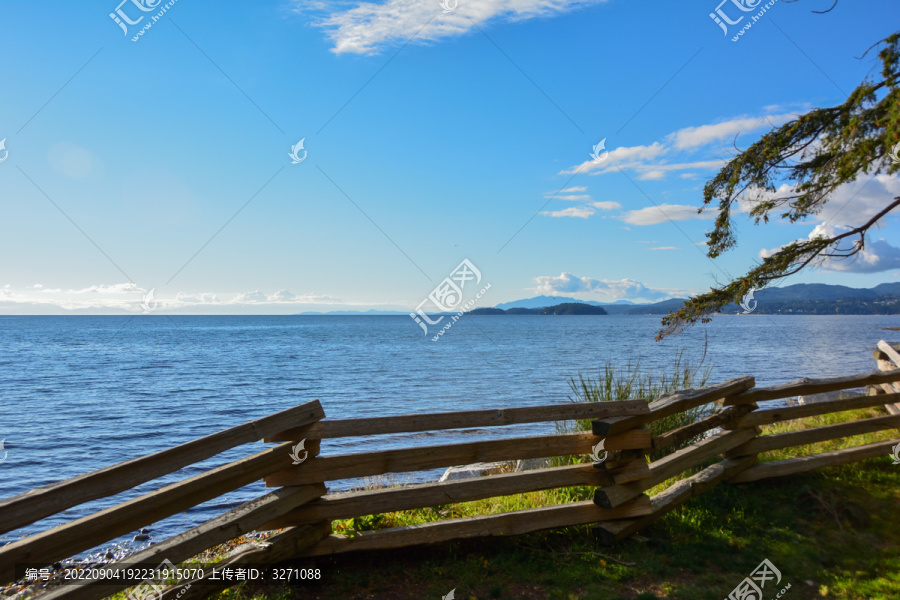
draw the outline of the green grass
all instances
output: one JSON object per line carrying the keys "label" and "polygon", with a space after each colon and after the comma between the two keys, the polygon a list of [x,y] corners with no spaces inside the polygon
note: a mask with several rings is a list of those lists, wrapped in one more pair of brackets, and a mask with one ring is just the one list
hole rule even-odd
{"label": "green grass", "polygon": [[[887,600],[900,597],[900,472],[887,456],[800,476],[733,486],[719,485],[640,532],[646,541],[627,540],[607,549],[597,545],[588,526],[507,538],[462,541],[429,548],[417,548],[299,561],[296,566],[315,566],[323,571],[322,583],[291,587],[242,586],[221,594],[220,598],[284,598],[356,599],[373,598],[440,598],[455,588],[457,599],[525,599],[664,598],[700,600],[721,600],[766,557],[783,573],[782,585],[792,583],[784,598],[823,598]],[[550,492],[443,507],[434,511],[412,511],[385,516],[380,525],[394,525],[526,507],[559,499]]]}
{"label": "green grass", "polygon": [[[808,474],[732,486],[722,483],[641,531],[639,536],[606,549],[598,545],[589,526],[504,538],[470,540],[440,545],[298,561],[292,566],[320,568],[322,581],[291,587],[245,584],[219,594],[220,599],[292,600],[299,597],[325,600],[442,598],[453,588],[457,599],[648,599],[722,600],[766,557],[783,573],[781,585],[765,587],[764,599],[768,600],[789,583],[785,600],[820,598],[855,600],[900,599],[900,468],[885,456],[842,467],[831,467]],[[594,489],[581,486],[335,521],[334,532],[352,536],[367,530],[424,523],[450,518],[483,515],[590,499]],[[672,390],[703,385],[707,376],[678,362],[674,372],[653,377],[632,377],[633,371],[603,370],[598,379],[572,381],[574,401],[613,401],[643,391],[648,401]],[[895,429],[763,454],[763,461],[843,448],[898,437]],[[887,414],[881,407],[807,418],[763,428],[765,433],[780,433]],[[709,412],[700,409],[684,419],[668,421],[657,433],[702,417]],[[381,478],[372,487],[394,485],[389,478]],[[671,484],[671,480],[649,492],[652,496]],[[565,430],[585,429],[589,421]],[[584,460],[573,456],[568,462]]]}
{"label": "green grass", "polygon": [[[610,362],[600,369],[596,379],[579,375],[578,379],[571,378],[569,384],[572,391],[571,402],[611,402],[635,399],[645,399],[648,403],[662,396],[676,391],[704,386],[708,382],[711,372],[710,366],[705,368],[700,364],[695,366],[684,360],[682,351],[675,356],[671,369],[652,371],[642,370],[640,363],[634,364],[628,363],[624,368],[617,368]],[[709,414],[709,410],[703,407],[700,407],[657,420],[649,425],[654,435],[691,423]],[[557,425],[557,429],[563,432],[591,431],[591,419],[584,419]]]}

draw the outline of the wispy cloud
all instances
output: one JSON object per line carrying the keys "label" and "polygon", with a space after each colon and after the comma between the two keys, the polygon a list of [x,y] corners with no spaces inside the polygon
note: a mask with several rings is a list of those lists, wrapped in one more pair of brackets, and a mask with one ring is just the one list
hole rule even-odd
{"label": "wispy cloud", "polygon": [[[144,299],[149,290],[140,287],[132,283],[100,284],[78,289],[49,288],[38,284],[17,290],[8,284],[0,289],[0,314],[7,312],[20,312],[24,309],[33,308],[36,312],[103,311],[141,313]],[[333,297],[316,294],[299,295],[283,290],[268,294],[258,291],[224,295],[212,293],[176,293],[168,297],[155,289],[154,303],[156,310],[203,309],[223,307],[252,309],[262,307],[274,308],[281,307],[341,305],[341,301]]]}
{"label": "wispy cloud", "polygon": [[[635,172],[640,180],[663,180],[669,173],[681,171],[718,169],[726,163],[727,159],[717,156],[723,152],[722,142],[731,140],[736,136],[755,133],[784,123],[797,115],[790,113],[770,114],[754,117],[738,117],[713,123],[679,129],[648,145],[622,146],[610,151],[607,159],[599,163],[590,159],[563,171],[559,174],[583,174],[598,175],[615,172],[621,169]],[[696,152],[704,152],[709,155],[699,160],[688,160]],[[680,177],[694,177],[695,173],[686,173]],[[676,162],[667,162],[673,158],[682,159]]]}
{"label": "wispy cloud", "polygon": [[[599,162],[588,160],[558,173],[562,175],[586,174],[599,175],[623,170],[632,172],[638,181],[663,181],[672,173],[686,180],[698,177],[697,171],[714,171],[724,166],[728,159],[720,155],[724,152],[720,142],[738,135],[753,133],[785,123],[795,115],[786,113],[748,117],[738,117],[707,124],[679,129],[650,144],[618,147],[610,150],[606,160]],[[631,225],[647,226],[666,222],[714,218],[716,212],[708,209],[699,214],[695,206],[679,204],[662,204],[624,212],[616,217]],[[546,198],[583,202],[582,206],[568,209],[542,212],[544,216],[588,218],[596,213],[596,209],[611,210],[621,208],[618,202],[589,202],[592,196],[582,193],[588,190],[585,186],[569,187],[555,195],[547,194]]]}
{"label": "wispy cloud", "polygon": [[668,204],[664,203],[657,206],[651,206],[640,209],[628,211],[621,217],[625,222],[634,225],[653,225],[670,221],[682,221],[696,219],[711,219],[715,216],[712,212],[708,210],[698,214],[697,207],[688,205]]}
{"label": "wispy cloud", "polygon": [[[614,201],[599,201],[589,202],[593,197],[589,194],[574,194],[560,195],[548,191],[544,198],[555,200],[573,201],[586,203],[580,206],[572,207],[554,211],[544,211],[539,214],[551,217],[560,218],[568,217],[585,219],[591,217],[599,211],[607,211],[621,209],[621,204]],[[582,186],[577,186],[564,191],[569,191],[586,192],[588,187]]]}
{"label": "wispy cloud", "polygon": [[544,211],[540,213],[543,215],[553,217],[569,217],[586,219],[595,214],[595,210],[590,207],[570,207],[565,209],[557,211]]}
{"label": "wispy cloud", "polygon": [[745,118],[739,118],[722,121],[718,123],[684,128],[672,134],[670,140],[675,149],[679,150],[690,149],[716,142],[732,139],[735,135],[751,133],[764,128],[769,129],[787,122],[796,115],[790,114],[779,114]]}
{"label": "wispy cloud", "polygon": [[621,204],[617,202],[613,201],[598,201],[596,202],[592,202],[591,206],[600,210],[613,210],[621,208]]}
{"label": "wispy cloud", "polygon": [[646,161],[651,160],[667,152],[667,148],[661,142],[656,142],[648,146],[619,147],[610,151],[607,159],[599,163],[591,159],[569,169],[560,171],[560,174],[595,174],[611,172],[619,168],[632,168],[642,164]]}
{"label": "wispy cloud", "polygon": [[333,44],[332,53],[374,54],[389,46],[406,41],[414,36],[417,44],[465,34],[475,28],[473,22],[481,24],[493,21],[522,21],[537,18],[554,16],[586,6],[606,2],[601,0],[462,0],[451,13],[443,13],[438,0],[387,0],[381,3],[361,2],[346,10],[347,2],[340,3],[337,11],[334,4],[319,2],[310,3],[295,1],[296,12],[326,12],[317,24],[325,29]]}

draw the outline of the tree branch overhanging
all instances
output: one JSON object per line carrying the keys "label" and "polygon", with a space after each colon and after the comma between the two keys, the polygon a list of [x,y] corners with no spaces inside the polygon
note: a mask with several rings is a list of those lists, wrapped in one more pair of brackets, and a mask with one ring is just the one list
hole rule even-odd
{"label": "tree branch overhanging", "polygon": [[[756,142],[730,160],[704,187],[702,211],[713,205],[718,209],[713,228],[707,235],[709,258],[715,258],[738,244],[731,217],[735,204],[744,203],[756,225],[768,222],[774,211],[783,209],[778,217],[793,223],[819,213],[837,188],[867,174],[894,173],[900,171],[900,162],[890,161],[892,149],[900,142],[900,35],[899,31],[876,44],[882,67],[879,81],[864,80],[840,105],[815,109],[766,133]],[[757,290],[772,282],[794,274],[827,258],[849,258],[865,249],[865,233],[900,204],[900,198],[895,198],[867,222],[832,236],[823,235],[787,244],[744,274],[725,285],[687,300],[681,309],[665,316],[657,340],[661,339],[699,321],[708,323],[710,315],[739,300],[752,289]],[[859,236],[849,249],[837,246],[843,240]]]}
{"label": "tree branch overhanging", "polygon": [[[697,321],[708,322],[711,314],[719,311],[725,306],[735,303],[752,289],[756,290],[764,288],[769,282],[793,275],[823,256],[845,258],[851,257],[865,248],[865,233],[891,211],[900,206],[900,195],[890,203],[864,224],[837,235],[793,242],[780,249],[746,274],[721,288],[713,289],[704,295],[689,299],[681,309],[666,316],[662,321],[663,328],[657,336],[657,340],[678,332]],[[858,240],[851,249],[835,254],[825,252],[842,240],[853,236],[860,236]]]}

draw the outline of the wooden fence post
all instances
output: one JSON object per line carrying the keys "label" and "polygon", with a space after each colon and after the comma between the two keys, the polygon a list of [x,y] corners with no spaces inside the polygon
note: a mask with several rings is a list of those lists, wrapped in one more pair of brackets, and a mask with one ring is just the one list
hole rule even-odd
{"label": "wooden fence post", "polygon": [[[874,357],[877,361],[877,366],[880,371],[890,371],[900,368],[900,352],[898,352],[899,344],[890,344],[883,340],[878,342],[877,349],[874,353]],[[890,383],[881,384],[881,388],[887,393],[896,393],[900,392],[900,383],[894,382]],[[885,408],[890,414],[895,415],[900,414],[900,402],[893,404],[885,404]]]}
{"label": "wooden fence post", "polygon": [[[641,451],[640,455],[619,456],[616,461],[604,466],[612,475],[612,484],[596,489],[594,497],[595,504],[608,510],[621,505],[657,485],[709,459],[744,443],[755,436],[756,431],[739,430],[735,431],[724,431],[648,464],[647,459],[650,448]],[[606,521],[593,525],[594,534],[599,543],[606,545],[629,536],[718,482],[742,471],[755,462],[754,456],[735,460],[725,460],[677,483],[651,499],[652,513],[628,520]],[[593,429],[596,435],[620,429],[628,424],[647,423],[679,411],[697,407],[752,389],[756,381],[751,377],[732,380],[703,390],[684,390],[663,397],[650,404],[651,414],[644,419],[624,418],[593,421]],[[748,403],[721,410],[699,421],[664,433],[652,439],[652,449],[660,450],[681,444],[717,427],[723,427],[755,409],[756,404]],[[630,461],[641,461],[644,469],[632,468],[636,474],[628,479],[615,480],[616,468]]]}

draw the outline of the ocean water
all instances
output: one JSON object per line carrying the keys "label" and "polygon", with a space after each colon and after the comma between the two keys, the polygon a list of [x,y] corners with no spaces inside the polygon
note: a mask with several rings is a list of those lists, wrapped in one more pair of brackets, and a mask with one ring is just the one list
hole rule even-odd
{"label": "ocean water", "polygon": [[[876,367],[870,352],[879,339],[900,338],[900,334],[883,328],[900,326],[899,316],[802,316],[726,315],[657,344],[658,316],[465,316],[435,343],[407,316],[143,316],[0,317],[0,437],[6,444],[0,455],[0,497],[12,496],[32,488],[163,449],[318,398],[331,419],[565,403],[570,400],[569,377],[595,375],[606,362],[618,366],[637,363],[650,370],[668,367],[680,351],[688,360],[712,367],[711,384],[741,375],[754,375],[758,385],[771,385],[807,377],[835,376],[871,371]],[[93,501],[1,537],[1,544],[84,515],[267,447],[260,442],[246,445],[111,498]],[[405,444],[431,444],[512,434],[554,432],[553,424],[536,424],[508,430],[475,430],[334,440],[323,443],[322,454],[362,452]],[[158,541],[267,492],[261,481],[153,525],[150,541]],[[441,470],[409,476],[414,480],[437,478]],[[332,490],[360,482],[330,484]]]}

